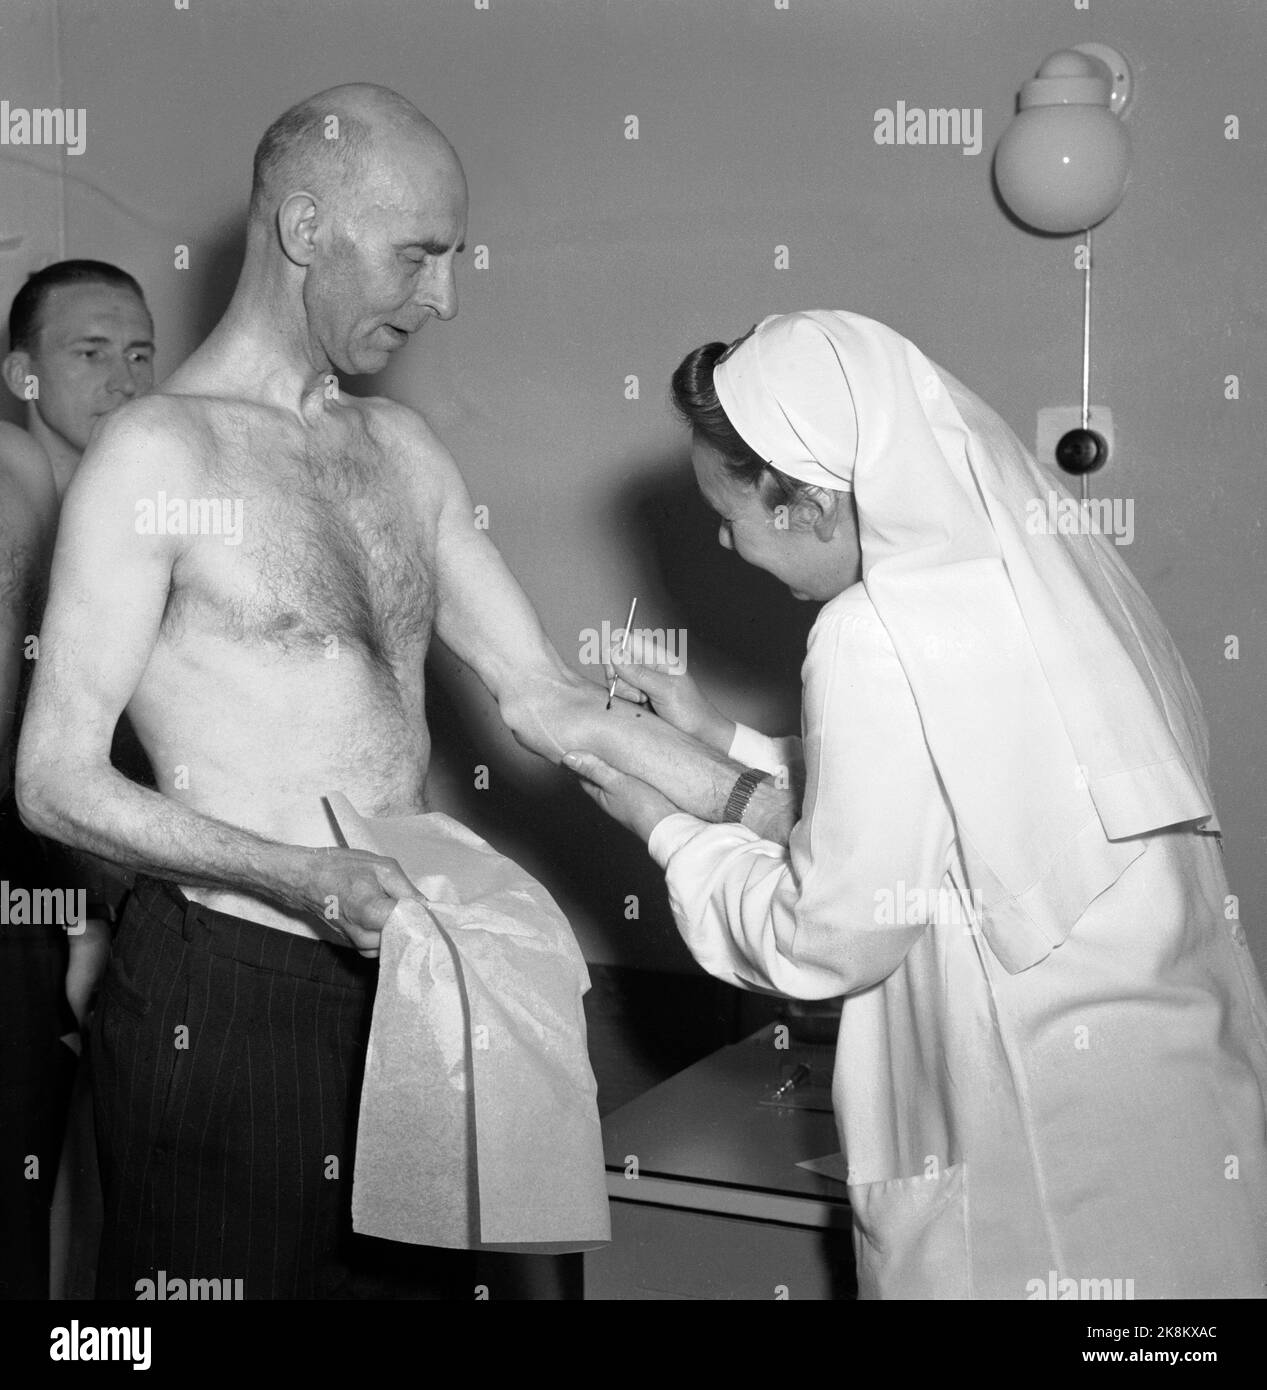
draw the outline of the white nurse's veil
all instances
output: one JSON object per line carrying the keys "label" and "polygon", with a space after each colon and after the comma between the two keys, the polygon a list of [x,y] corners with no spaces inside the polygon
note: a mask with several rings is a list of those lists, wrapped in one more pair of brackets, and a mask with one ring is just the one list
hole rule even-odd
{"label": "white nurse's veil", "polygon": [[1025,524],[1034,502],[1059,489],[996,413],[897,332],[869,318],[842,311],[812,311],[768,317],[713,372],[719,400],[744,440],[779,470],[804,481],[854,492],[860,527],[864,585],[892,641],[916,701],[930,751],[951,805],[970,881],[985,906],[983,932],[1007,970],[1024,970],[1060,944],[1084,910],[1143,850],[1147,832],[1187,821],[1218,829],[1206,780],[1207,738],[1199,700],[1172,640],[1110,541],[1101,534],[1032,534]]}

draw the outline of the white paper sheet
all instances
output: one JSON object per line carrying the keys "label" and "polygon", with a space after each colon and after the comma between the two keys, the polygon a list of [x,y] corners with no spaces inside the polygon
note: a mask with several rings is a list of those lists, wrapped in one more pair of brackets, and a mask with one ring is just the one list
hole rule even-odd
{"label": "white paper sheet", "polygon": [[353,1225],[358,1232],[401,1241],[453,1248],[510,1248],[552,1253],[590,1248],[610,1238],[602,1143],[582,1003],[590,978],[567,921],[541,885],[465,827],[441,813],[365,820],[339,792],[327,801],[347,845],[396,859],[428,903],[400,902],[382,933],[380,968],[361,1099],[353,1189]]}

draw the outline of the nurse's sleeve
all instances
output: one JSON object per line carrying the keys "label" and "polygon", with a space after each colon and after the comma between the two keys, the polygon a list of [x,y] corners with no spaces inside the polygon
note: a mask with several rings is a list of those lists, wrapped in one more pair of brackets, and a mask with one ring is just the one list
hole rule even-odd
{"label": "nurse's sleeve", "polygon": [[683,813],[664,818],[652,833],[648,849],[665,870],[670,901],[681,935],[703,968],[728,982],[804,998],[824,998],[863,989],[887,977],[927,928],[923,919],[908,923],[904,910],[913,890],[925,890],[913,900],[936,904],[953,841],[953,828],[905,676],[881,624],[863,599],[822,613],[812,632],[804,670],[805,794],[803,814],[785,849],[738,825],[713,825]]}
{"label": "nurse's sleeve", "polygon": [[777,738],[767,736],[739,722],[727,754],[733,761],[777,775],[782,771],[790,782],[797,780],[803,766],[803,749],[801,739],[794,735]]}

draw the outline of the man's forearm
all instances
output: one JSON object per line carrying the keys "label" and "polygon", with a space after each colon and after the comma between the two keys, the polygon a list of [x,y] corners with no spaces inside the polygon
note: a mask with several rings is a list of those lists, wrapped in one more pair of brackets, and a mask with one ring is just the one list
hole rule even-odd
{"label": "man's forearm", "polygon": [[[677,730],[644,708],[617,699],[606,711],[606,690],[578,678],[572,685],[538,690],[505,715],[517,737],[541,754],[556,761],[569,750],[592,752],[609,764],[656,787],[678,807],[713,823],[722,820],[732,789],[744,766]],[[757,788],[743,822],[763,836],[784,844],[797,817],[793,793],[767,783]]]}
{"label": "man's forearm", "polygon": [[305,864],[316,851],[277,842],[209,817],[131,781],[111,767],[69,781],[47,775],[25,777],[19,768],[18,797],[24,820],[39,833],[134,871],[189,885],[245,891],[264,896],[293,909],[313,906],[304,899]]}
{"label": "man's forearm", "polygon": [[740,766],[669,725],[647,709],[619,699],[606,711],[606,690],[579,677],[565,684],[553,684],[518,694],[514,702],[503,706],[503,716],[519,740],[537,752],[557,763],[566,751],[585,750],[658,788],[679,807],[707,819],[719,819]]}

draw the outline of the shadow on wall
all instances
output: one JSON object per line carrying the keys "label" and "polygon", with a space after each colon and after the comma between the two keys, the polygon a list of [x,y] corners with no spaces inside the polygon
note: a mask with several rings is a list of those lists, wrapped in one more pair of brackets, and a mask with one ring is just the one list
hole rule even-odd
{"label": "shadow on wall", "polygon": [[[808,634],[819,606],[794,601],[776,580],[752,568],[716,542],[716,520],[700,500],[684,458],[659,458],[630,469],[631,480],[617,488],[607,520],[613,533],[625,538],[637,557],[638,593],[668,623],[688,629],[688,665],[708,688],[741,689],[750,695],[746,709],[726,712],[758,722],[767,733],[799,731],[800,670]],[[640,844],[566,780],[532,787],[492,762],[489,786],[476,790],[468,771],[483,758],[456,696],[432,680],[427,691],[435,764],[445,770],[445,808],[543,881],[577,919],[596,923],[602,936],[601,955],[648,967],[695,970],[671,920],[662,875]],[[630,896],[638,898],[636,922],[626,916]]]}
{"label": "shadow on wall", "polygon": [[684,456],[665,463],[663,459],[638,470],[613,501],[614,522],[621,534],[639,538],[635,544],[654,560],[647,578],[666,594],[665,619],[688,629],[689,660],[696,662],[705,679],[723,677],[725,688],[752,690],[764,715],[765,733],[787,733],[799,729],[800,668],[818,605],[795,601],[779,581],[750,565],[719,544],[717,519],[702,501]]}
{"label": "shadow on wall", "polygon": [[[219,321],[231,300],[244,259],[246,239],[246,220],[243,214],[221,225],[213,234],[207,246],[200,253],[207,268],[202,278],[196,302],[191,306],[185,341],[188,345],[186,356],[202,343]],[[180,362],[172,361],[169,370],[174,370]]]}

